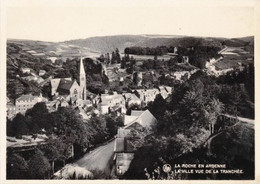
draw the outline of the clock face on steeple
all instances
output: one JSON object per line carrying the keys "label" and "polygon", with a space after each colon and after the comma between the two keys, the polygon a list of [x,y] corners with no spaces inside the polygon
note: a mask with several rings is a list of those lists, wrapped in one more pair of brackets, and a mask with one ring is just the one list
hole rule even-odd
{"label": "clock face on steeple", "polygon": [[82,82],[84,80],[86,79],[83,77],[81,77]]}

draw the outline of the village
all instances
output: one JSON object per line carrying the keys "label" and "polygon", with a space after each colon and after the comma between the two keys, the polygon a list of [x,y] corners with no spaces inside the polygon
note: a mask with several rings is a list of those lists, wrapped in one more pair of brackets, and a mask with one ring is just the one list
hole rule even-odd
{"label": "village", "polygon": [[[78,85],[77,81],[70,78],[52,78],[48,79],[51,85],[51,89],[52,101],[41,95],[37,96],[30,94],[23,95],[15,100],[15,105],[13,104],[7,98],[7,117],[10,119],[14,118],[18,113],[25,114],[27,110],[31,109],[36,103],[45,103],[49,112],[57,111],[59,107],[71,107],[79,110],[79,113],[84,120],[89,120],[94,113],[97,116],[106,114],[115,113],[119,116],[124,116],[124,126],[118,129],[118,132],[114,141],[113,148],[115,166],[113,172],[117,175],[123,175],[127,170],[133,158],[134,150],[125,139],[129,134],[131,130],[140,129],[143,131],[148,132],[152,125],[157,121],[149,110],[142,111],[132,110],[130,115],[126,115],[127,109],[135,105],[140,106],[146,106],[149,102],[153,102],[155,100],[156,96],[160,94],[164,99],[168,98],[172,92],[172,87],[166,86],[159,86],[158,88],[146,89],[136,89],[131,92],[123,92],[121,95],[116,92],[112,94],[105,93],[100,95],[91,93],[87,90],[86,73],[84,67],[83,59],[81,56],[80,63],[80,67],[79,76],[80,82]],[[47,137],[43,135],[39,136],[36,141],[32,136],[25,135],[21,138],[25,141],[18,141],[10,137],[7,140],[12,141],[7,144],[11,147],[18,147],[36,145],[45,141]],[[25,72],[30,72],[30,69],[21,69]],[[40,70],[40,75],[44,75],[44,71]],[[19,145],[11,142],[19,142]],[[142,86],[140,80],[138,85]],[[39,81],[43,83],[43,80]]]}
{"label": "village", "polygon": [[[79,173],[78,168],[84,168],[88,170],[86,178],[90,178],[94,176],[90,171],[98,169],[106,173],[106,176],[112,178],[120,178],[127,172],[135,153],[140,146],[134,144],[139,141],[142,140],[152,132],[152,128],[156,126],[157,120],[151,112],[146,108],[149,104],[154,102],[159,95],[166,101],[171,101],[172,95],[174,91],[173,85],[169,86],[163,84],[159,85],[155,85],[162,76],[169,81],[174,81],[179,84],[183,83],[200,69],[189,64],[189,56],[181,56],[180,60],[174,63],[174,67],[185,68],[183,69],[164,73],[153,70],[143,70],[144,58],[135,54],[135,60],[128,62],[128,68],[133,66],[134,70],[131,75],[126,73],[126,68],[119,64],[108,64],[106,59],[104,63],[98,61],[94,61],[102,65],[101,73],[107,76],[110,83],[115,85],[114,89],[119,88],[117,81],[119,81],[119,85],[128,87],[129,80],[134,82],[135,89],[119,91],[121,90],[112,91],[105,90],[104,93],[96,93],[90,92],[87,88],[88,83],[86,76],[87,73],[85,59],[80,55],[78,77],[78,81],[70,77],[57,78],[51,75],[46,77],[46,71],[41,69],[38,74],[30,68],[21,68],[22,77],[17,75],[16,77],[26,82],[34,82],[41,86],[49,85],[50,87],[48,92],[52,98],[41,95],[43,94],[35,95],[31,93],[21,95],[13,102],[7,98],[7,117],[10,121],[18,114],[25,115],[27,111],[33,108],[36,104],[41,103],[45,104],[49,113],[57,112],[59,108],[72,108],[79,114],[83,121],[87,122],[94,117],[110,116],[123,117],[123,126],[117,127],[117,132],[112,139],[107,140],[102,144],[90,152],[87,151],[83,157],[73,163],[68,164],[54,174],[55,178],[63,179],[70,178],[75,173]],[[22,135],[20,140],[14,137],[7,137],[7,146],[10,148],[18,149],[45,144],[49,138],[43,128],[41,134],[33,135]],[[215,65],[221,63],[223,59],[223,55],[207,60],[204,71],[208,75],[218,77],[223,76],[232,71],[242,72],[246,68],[239,63],[236,67],[223,68],[222,70],[217,70]],[[233,54],[227,47],[218,52],[220,54],[228,55]],[[174,58],[178,57],[178,47],[174,47],[174,53],[169,53],[170,57]],[[164,56],[157,60],[157,56],[153,59],[165,66]],[[168,64],[172,65],[172,58],[169,58]],[[75,154],[71,152],[71,158]],[[188,49],[193,51],[193,47]],[[126,59],[127,54],[122,60]],[[138,133],[138,136],[133,136]],[[111,165],[111,158],[113,161]]]}

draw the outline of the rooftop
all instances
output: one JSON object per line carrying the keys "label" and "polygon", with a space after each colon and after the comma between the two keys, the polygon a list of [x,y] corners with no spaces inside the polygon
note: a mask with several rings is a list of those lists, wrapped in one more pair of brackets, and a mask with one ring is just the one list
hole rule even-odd
{"label": "rooftop", "polygon": [[33,101],[34,99],[38,97],[39,96],[34,96],[30,94],[26,95],[23,95],[16,99],[16,101]]}
{"label": "rooftop", "polygon": [[116,138],[115,143],[114,152],[124,152],[124,138]]}

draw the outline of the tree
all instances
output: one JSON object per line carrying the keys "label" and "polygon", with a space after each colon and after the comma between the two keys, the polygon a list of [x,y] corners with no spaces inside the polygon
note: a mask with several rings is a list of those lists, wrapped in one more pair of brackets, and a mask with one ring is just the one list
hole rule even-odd
{"label": "tree", "polygon": [[47,145],[43,147],[44,155],[50,160],[52,164],[51,163],[52,175],[55,171],[55,161],[59,160],[63,161],[64,164],[66,159],[67,160],[72,154],[73,153],[70,153],[69,145],[65,144],[60,138],[54,138],[56,139],[50,138],[46,144]]}
{"label": "tree", "polygon": [[48,160],[44,155],[43,152],[37,149],[35,153],[30,159],[28,162],[29,168],[29,170],[30,178],[35,179],[45,179],[46,177],[49,178],[49,172],[51,168],[50,164]]}
{"label": "tree", "polygon": [[111,60],[111,64],[114,64],[116,60],[116,55],[114,51],[112,53]]}
{"label": "tree", "polygon": [[117,63],[120,63],[121,61],[119,50],[120,49],[116,48],[115,55],[115,56]]}
{"label": "tree", "polygon": [[[162,94],[158,94],[153,102],[150,106],[148,106],[149,111],[153,114],[156,119],[161,119],[161,118],[164,114],[164,113],[166,110],[166,104],[167,106],[165,99],[160,95]],[[158,108],[159,107],[161,108]]]}
{"label": "tree", "polygon": [[61,138],[66,144],[75,146],[79,149],[78,152],[79,153],[89,146],[91,139],[92,134],[93,136],[93,128],[83,121],[81,117],[78,112],[77,112],[71,108],[66,108],[62,107],[58,109],[58,111],[52,113],[52,115],[53,123],[56,129],[55,134]]}
{"label": "tree", "polygon": [[23,135],[27,135],[29,132],[28,125],[28,121],[26,117],[19,113],[15,116],[15,117],[11,123],[12,124],[11,126],[13,130],[12,132],[14,133],[13,136],[20,137]]}
{"label": "tree", "polygon": [[105,60],[105,58],[103,54],[101,54],[99,58],[100,62],[102,62],[102,64]]}
{"label": "tree", "polygon": [[33,108],[27,110],[25,115],[26,117],[26,118],[30,119],[30,128],[31,132],[36,133],[38,133],[41,129],[45,129],[48,133],[51,133],[53,130],[53,124],[51,115],[49,113],[45,103],[44,102],[40,102],[40,103],[35,104]]}
{"label": "tree", "polygon": [[98,144],[103,142],[107,139],[109,135],[107,129],[107,123],[105,119],[105,117],[101,116],[97,117],[92,117],[88,123],[95,131],[94,135],[93,136],[93,142],[94,144]]}
{"label": "tree", "polygon": [[106,55],[107,64],[111,63],[110,62],[110,54],[108,52]]}
{"label": "tree", "polygon": [[222,114],[224,107],[224,105],[217,99],[213,98],[205,108],[205,117],[209,123],[209,126],[211,135],[215,133],[215,126],[217,122],[218,116],[220,116]]}
{"label": "tree", "polygon": [[126,66],[126,59],[127,58],[123,57],[121,63],[121,67],[123,70]]}
{"label": "tree", "polygon": [[29,168],[27,163],[24,158],[19,155],[19,154],[14,153],[7,156],[7,179],[26,179],[28,176],[28,170]]}
{"label": "tree", "polygon": [[109,116],[107,116],[105,117],[106,123],[107,133],[108,133],[110,138],[112,138],[115,134],[116,136],[118,128],[123,126],[123,122],[122,117],[117,117],[119,118],[115,119]]}

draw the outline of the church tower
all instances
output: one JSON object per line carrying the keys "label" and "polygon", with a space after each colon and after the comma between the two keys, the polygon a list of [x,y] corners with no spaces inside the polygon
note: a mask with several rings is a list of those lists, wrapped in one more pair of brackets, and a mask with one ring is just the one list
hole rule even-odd
{"label": "church tower", "polygon": [[86,100],[86,75],[83,63],[83,60],[81,56],[80,63],[80,71],[79,75],[80,83],[81,99]]}

